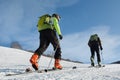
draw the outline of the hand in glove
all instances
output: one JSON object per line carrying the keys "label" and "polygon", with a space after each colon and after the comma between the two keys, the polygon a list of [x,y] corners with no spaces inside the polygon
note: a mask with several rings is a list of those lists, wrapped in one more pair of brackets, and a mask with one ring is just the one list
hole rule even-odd
{"label": "hand in glove", "polygon": [[61,35],[59,35],[59,39],[62,40],[63,36]]}
{"label": "hand in glove", "polygon": [[102,46],[101,45],[100,49],[103,50]]}

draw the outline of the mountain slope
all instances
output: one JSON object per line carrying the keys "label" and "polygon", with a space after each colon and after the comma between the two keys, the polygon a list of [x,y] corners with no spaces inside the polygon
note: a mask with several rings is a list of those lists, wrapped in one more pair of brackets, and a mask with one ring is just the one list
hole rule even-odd
{"label": "mountain slope", "polygon": [[[114,64],[106,65],[106,67],[100,68],[88,68],[89,64],[81,64],[69,62],[63,61],[61,61],[62,66],[63,64],[64,70],[56,71],[45,73],[33,73],[20,75],[14,76],[7,76],[6,78],[5,74],[12,73],[24,72],[25,69],[29,67],[31,68],[31,64],[29,63],[29,59],[33,53],[31,53],[24,51],[16,49],[7,48],[3,47],[0,47],[0,80],[120,80],[120,65],[118,64]],[[39,68],[40,69],[46,68],[48,66],[50,59],[50,58],[42,56],[40,59],[39,64],[40,65]],[[75,69],[71,69],[72,66],[76,66],[79,68]],[[54,59],[53,59],[50,67],[52,67],[54,63]]]}

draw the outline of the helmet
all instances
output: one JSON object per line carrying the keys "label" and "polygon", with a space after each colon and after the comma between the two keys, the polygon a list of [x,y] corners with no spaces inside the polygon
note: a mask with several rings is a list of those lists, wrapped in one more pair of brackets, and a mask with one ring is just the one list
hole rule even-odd
{"label": "helmet", "polygon": [[61,17],[57,14],[55,13],[51,15],[53,16],[51,17],[56,17],[58,20],[59,21]]}

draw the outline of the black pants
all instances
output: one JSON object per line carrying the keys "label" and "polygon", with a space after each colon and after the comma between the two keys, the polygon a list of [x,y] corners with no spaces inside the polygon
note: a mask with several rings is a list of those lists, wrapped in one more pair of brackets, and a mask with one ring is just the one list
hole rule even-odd
{"label": "black pants", "polygon": [[94,58],[95,54],[96,51],[97,58],[97,62],[101,62],[100,53],[98,45],[97,47],[92,47],[90,48],[91,52],[91,58],[95,59]]}
{"label": "black pants", "polygon": [[54,57],[56,59],[61,59],[61,50],[60,46],[59,41],[58,39],[55,31],[50,29],[48,29],[40,31],[40,43],[39,48],[34,52],[40,56],[42,55],[45,50],[46,50],[50,43],[53,45],[55,52],[56,50]]}

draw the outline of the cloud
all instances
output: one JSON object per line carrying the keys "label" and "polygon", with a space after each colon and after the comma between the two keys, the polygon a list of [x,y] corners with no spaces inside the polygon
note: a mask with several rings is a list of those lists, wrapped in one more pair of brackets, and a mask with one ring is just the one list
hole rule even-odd
{"label": "cloud", "polygon": [[0,3],[0,29],[1,27],[0,32],[0,36],[1,40],[0,41],[0,45],[4,45],[5,44],[9,45],[12,41],[20,41],[21,43],[26,41],[26,38],[28,38],[30,42],[29,43],[37,39],[33,39],[35,35],[37,38],[38,36],[36,26],[38,19],[39,16],[46,13],[50,13],[50,14],[54,12],[55,12],[58,7],[63,7],[73,5],[79,0],[70,1],[68,0],[60,1],[62,0],[43,0],[45,1],[41,0],[1,0]]}
{"label": "cloud", "polygon": [[104,61],[102,62],[108,63],[119,60],[119,49],[118,49],[120,45],[120,37],[117,35],[110,34],[110,27],[108,26],[95,26],[97,27],[92,27],[89,29],[85,31],[80,32],[72,34],[65,35],[63,41],[61,41],[62,47],[62,52],[63,52],[62,54],[64,58],[66,58],[74,60],[78,60],[84,62],[90,62],[90,50],[87,44],[90,36],[92,34],[97,33],[101,39],[103,47],[103,52],[102,50],[103,55],[101,55],[102,59],[104,59]]}
{"label": "cloud", "polygon": [[58,7],[65,7],[74,5],[80,1],[82,0],[70,0],[72,1],[68,0],[60,1],[62,0],[51,0],[52,4],[53,3]]}

